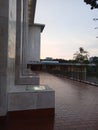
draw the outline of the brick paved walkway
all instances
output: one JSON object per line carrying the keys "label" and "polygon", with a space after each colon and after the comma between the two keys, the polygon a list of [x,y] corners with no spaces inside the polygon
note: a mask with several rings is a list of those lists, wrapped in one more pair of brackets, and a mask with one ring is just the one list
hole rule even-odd
{"label": "brick paved walkway", "polygon": [[56,77],[49,74],[46,74],[44,73],[40,75],[40,82],[43,84],[49,85],[51,87],[55,90],[56,94],[56,111],[55,118],[54,129],[52,130],[98,130],[98,88],[94,86],[89,85],[79,82],[63,78]]}
{"label": "brick paved walkway", "polygon": [[[55,98],[56,102],[55,109],[55,116],[54,118],[38,117],[33,117],[29,119],[16,119],[3,123],[5,122],[0,122],[0,130],[98,130],[98,87],[93,86],[79,82],[63,78],[57,77],[54,76],[49,74],[43,73],[41,73],[40,76],[40,83],[43,84],[47,85],[54,89],[55,91]],[[4,125],[6,126],[7,124],[7,127],[4,127]]]}

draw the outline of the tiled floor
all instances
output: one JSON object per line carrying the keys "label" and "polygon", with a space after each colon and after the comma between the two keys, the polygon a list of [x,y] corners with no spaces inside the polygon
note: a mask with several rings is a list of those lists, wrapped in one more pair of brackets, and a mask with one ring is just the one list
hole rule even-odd
{"label": "tiled floor", "polygon": [[7,127],[4,128],[4,124],[2,123],[4,122],[0,123],[0,130],[93,130],[98,130],[98,89],[97,87],[86,84],[79,82],[63,78],[56,77],[52,75],[44,73],[41,73],[40,76],[40,83],[43,84],[44,84],[49,86],[55,90],[55,116],[54,118],[50,117],[51,118],[41,117],[33,117],[29,119],[14,119],[9,122],[9,119],[7,120],[5,124]]}

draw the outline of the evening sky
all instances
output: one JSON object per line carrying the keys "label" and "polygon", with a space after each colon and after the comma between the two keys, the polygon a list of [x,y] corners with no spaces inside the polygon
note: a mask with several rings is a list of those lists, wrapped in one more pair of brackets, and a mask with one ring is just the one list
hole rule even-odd
{"label": "evening sky", "polygon": [[78,47],[82,47],[89,52],[90,56],[98,56],[98,38],[96,38],[98,35],[98,29],[93,29],[96,27],[98,27],[98,21],[94,21],[93,18],[98,18],[98,9],[91,10],[90,7],[90,5],[86,5],[84,2],[84,0],[37,0],[36,12],[35,17],[35,23],[38,23],[45,24],[45,27],[41,35],[41,58],[49,57],[58,58],[71,59],[73,58],[73,54],[80,48]]}

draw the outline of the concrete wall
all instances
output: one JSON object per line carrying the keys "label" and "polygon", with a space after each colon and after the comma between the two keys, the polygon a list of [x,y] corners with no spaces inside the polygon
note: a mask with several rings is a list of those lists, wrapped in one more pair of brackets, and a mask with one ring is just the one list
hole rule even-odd
{"label": "concrete wall", "polygon": [[0,0],[0,116],[5,116],[7,111],[7,65],[8,49],[8,27],[9,11],[9,0]]}
{"label": "concrete wall", "polygon": [[[15,62],[15,54],[16,38],[16,0],[0,0],[0,28],[3,28],[0,30],[4,30],[1,32],[4,32],[4,36],[3,34],[1,35],[0,33],[0,53],[1,51],[0,58],[0,68],[1,72],[4,68],[4,70],[1,74],[0,72],[0,99],[3,99],[0,102],[0,115],[5,115],[7,110],[7,93],[9,90],[11,86],[9,85],[13,83],[14,85],[14,78]],[[12,79],[11,76],[13,76],[13,80],[10,79]]]}
{"label": "concrete wall", "polygon": [[41,27],[39,26],[31,26],[29,27],[28,38],[28,52],[29,50],[28,58],[28,62],[33,61],[40,61],[40,39]]}

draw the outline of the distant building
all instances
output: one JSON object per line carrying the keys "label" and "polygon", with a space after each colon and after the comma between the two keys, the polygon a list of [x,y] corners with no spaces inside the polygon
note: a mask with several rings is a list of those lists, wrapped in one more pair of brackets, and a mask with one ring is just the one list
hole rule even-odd
{"label": "distant building", "polygon": [[48,61],[50,61],[54,59],[51,57],[46,57],[45,60]]}
{"label": "distant building", "polygon": [[47,64],[51,63],[55,63],[53,64],[58,63],[59,63],[59,61],[55,61],[43,60],[45,61],[41,61],[41,63],[49,63]]}
{"label": "distant building", "polygon": [[98,57],[96,56],[92,57],[89,58],[90,63],[98,63]]}

